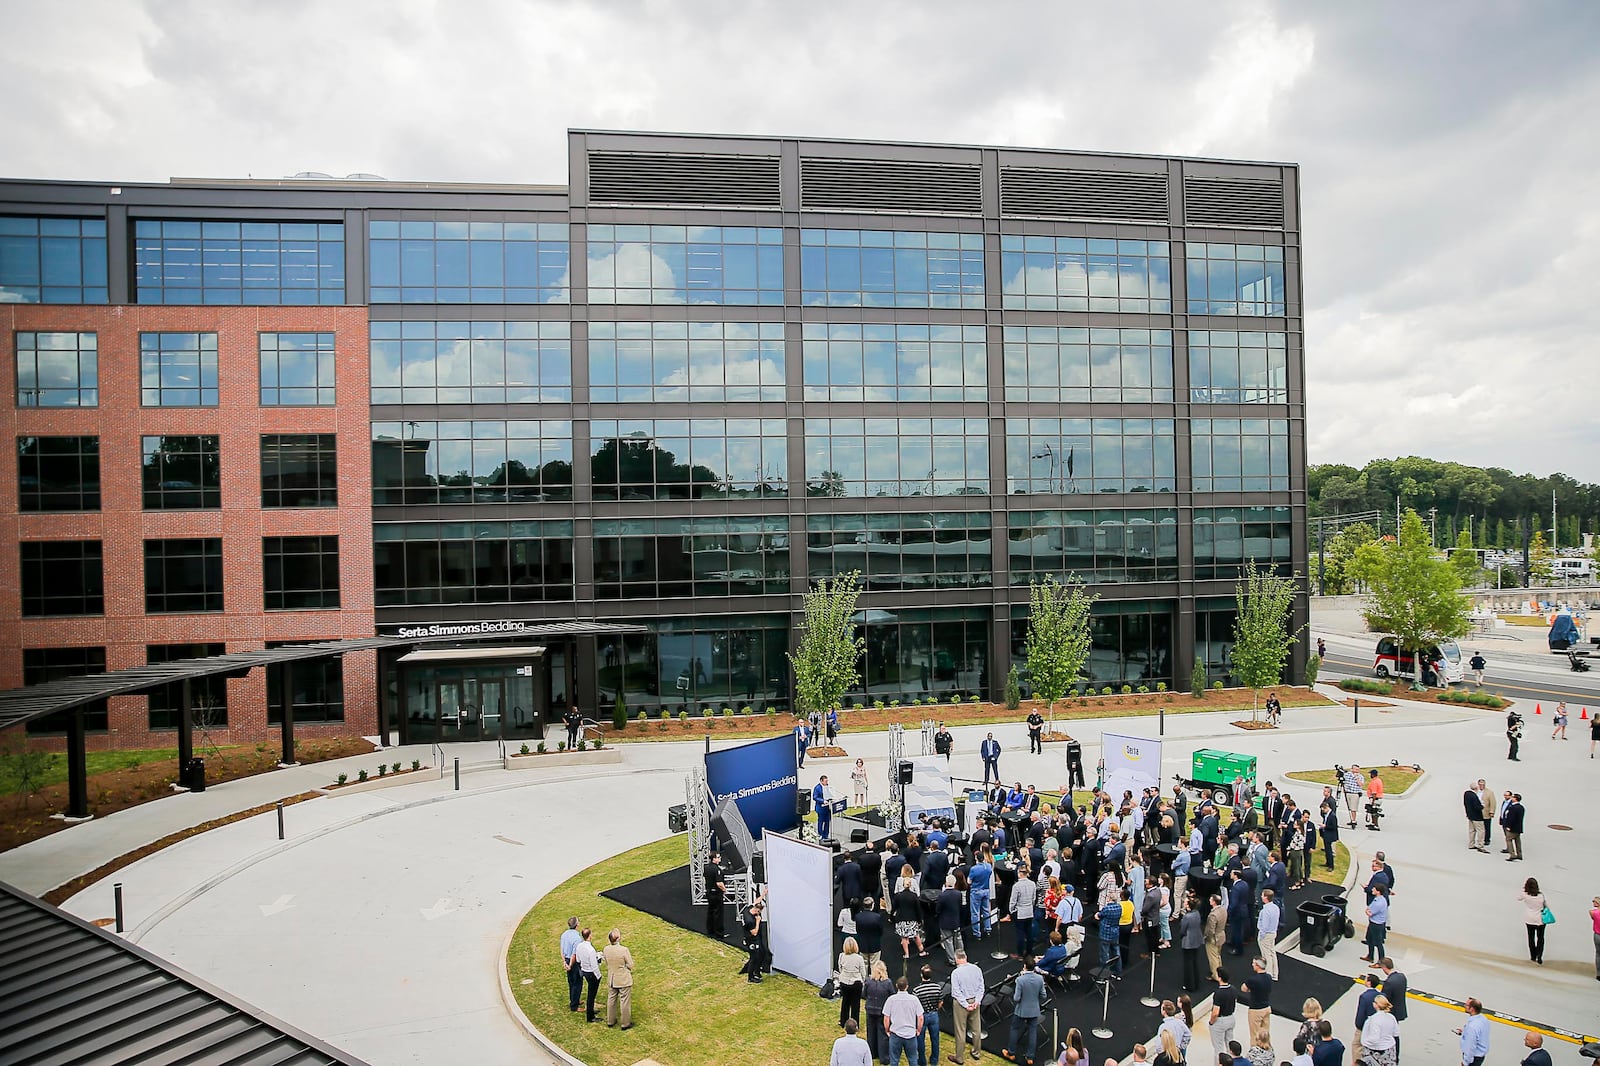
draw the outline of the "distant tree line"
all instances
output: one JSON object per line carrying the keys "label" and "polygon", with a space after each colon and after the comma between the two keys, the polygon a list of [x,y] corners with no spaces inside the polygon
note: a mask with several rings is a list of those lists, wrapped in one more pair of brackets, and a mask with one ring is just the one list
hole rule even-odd
{"label": "distant tree line", "polygon": [[1377,533],[1393,536],[1397,497],[1402,508],[1414,509],[1426,524],[1434,511],[1433,543],[1441,548],[1457,545],[1461,534],[1470,529],[1472,544],[1477,547],[1521,549],[1518,520],[1529,533],[1544,530],[1544,543],[1550,544],[1552,490],[1555,495],[1557,521],[1554,542],[1559,549],[1580,546],[1582,533],[1600,532],[1600,484],[1581,483],[1562,473],[1539,477],[1498,468],[1481,468],[1417,457],[1372,460],[1360,469],[1344,464],[1312,465],[1308,471],[1309,514],[1312,518],[1369,511],[1378,512]]}

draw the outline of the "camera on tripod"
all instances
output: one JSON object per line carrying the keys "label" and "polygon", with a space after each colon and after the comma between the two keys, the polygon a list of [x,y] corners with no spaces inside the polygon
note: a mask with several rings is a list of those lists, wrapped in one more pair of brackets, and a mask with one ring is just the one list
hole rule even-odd
{"label": "camera on tripod", "polygon": [[1364,803],[1364,809],[1370,822],[1375,823],[1379,819],[1383,817],[1381,801],[1375,800]]}

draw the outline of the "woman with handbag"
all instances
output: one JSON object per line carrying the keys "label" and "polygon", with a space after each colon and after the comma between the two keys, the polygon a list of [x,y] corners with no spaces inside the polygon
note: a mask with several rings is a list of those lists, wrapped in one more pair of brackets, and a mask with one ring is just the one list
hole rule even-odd
{"label": "woman with handbag", "polygon": [[868,970],[864,956],[860,954],[857,940],[852,935],[844,940],[843,949],[838,959],[836,980],[841,997],[839,1026],[843,1028],[847,1019],[853,1019],[860,1025],[860,1011],[863,988],[868,977]]}
{"label": "woman with handbag", "polygon": [[1554,923],[1554,916],[1548,907],[1546,897],[1541,893],[1537,879],[1530,877],[1525,882],[1523,889],[1517,898],[1523,906],[1530,960],[1542,966],[1545,940],[1545,926]]}

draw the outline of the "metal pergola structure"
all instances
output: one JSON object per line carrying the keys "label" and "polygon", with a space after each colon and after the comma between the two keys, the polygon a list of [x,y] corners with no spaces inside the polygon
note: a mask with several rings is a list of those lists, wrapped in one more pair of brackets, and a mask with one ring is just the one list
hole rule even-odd
{"label": "metal pergola structure", "polygon": [[537,640],[580,635],[644,633],[648,627],[633,624],[575,620],[526,624],[521,628],[482,633],[445,632],[419,636],[374,636],[162,662],[96,674],[76,676],[0,692],[0,732],[58,712],[67,714],[68,819],[89,818],[83,713],[85,706],[113,697],[146,694],[176,683],[181,689],[177,748],[180,769],[193,757],[193,721],[192,682],[212,676],[243,677],[255,668],[280,671],[281,763],[294,764],[295,752],[292,675],[296,663],[338,657],[357,652],[412,647],[417,645],[490,640]]}

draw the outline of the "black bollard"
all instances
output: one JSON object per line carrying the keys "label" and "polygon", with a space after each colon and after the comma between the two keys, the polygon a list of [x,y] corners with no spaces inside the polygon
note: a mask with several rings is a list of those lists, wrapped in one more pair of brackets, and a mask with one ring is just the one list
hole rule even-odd
{"label": "black bollard", "polygon": [[285,838],[284,800],[279,800],[276,805],[278,838],[281,842]]}
{"label": "black bollard", "polygon": [[459,756],[453,759],[454,765],[454,786],[455,790],[460,790],[460,763]]}
{"label": "black bollard", "polygon": [[124,932],[123,884],[119,882],[114,884],[115,931],[120,934]]}

